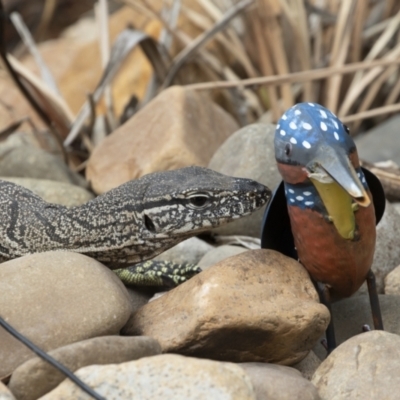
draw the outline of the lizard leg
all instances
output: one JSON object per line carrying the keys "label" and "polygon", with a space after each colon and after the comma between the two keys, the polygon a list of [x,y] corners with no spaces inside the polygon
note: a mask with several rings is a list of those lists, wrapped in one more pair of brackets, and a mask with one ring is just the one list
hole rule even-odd
{"label": "lizard leg", "polygon": [[174,287],[184,282],[201,271],[196,265],[187,263],[181,264],[165,261],[159,261],[151,260],[136,264],[127,268],[114,270],[114,271],[126,286],[161,286]]}

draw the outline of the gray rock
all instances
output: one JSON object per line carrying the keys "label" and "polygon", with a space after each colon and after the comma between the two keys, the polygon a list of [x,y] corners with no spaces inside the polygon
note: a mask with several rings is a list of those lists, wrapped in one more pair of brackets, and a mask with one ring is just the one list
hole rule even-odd
{"label": "gray rock", "polygon": [[400,165],[400,143],[398,139],[398,129],[400,122],[400,115],[396,115],[375,127],[362,135],[358,135],[355,140],[360,158],[370,162],[374,162],[391,160]]}
{"label": "gray rock", "polygon": [[[114,273],[96,260],[80,254],[63,251],[56,251],[29,255],[0,264],[0,308],[2,317],[41,348],[47,351],[75,342],[98,336],[118,334],[131,314],[130,298],[124,286]],[[18,366],[35,355],[22,344],[5,331],[0,328],[0,377],[9,374]]]}
{"label": "gray rock", "polygon": [[[75,343],[50,351],[49,354],[72,371],[75,371],[85,366],[94,365],[116,364],[134,360],[141,358],[161,354],[161,349],[159,344],[155,339],[148,337],[135,337],[103,336]],[[20,365],[13,373],[8,387],[19,400],[34,400],[44,395],[56,387],[65,379],[65,375],[53,368],[50,364],[38,357],[35,357]]]}
{"label": "gray rock", "polygon": [[334,350],[326,360],[322,362],[312,378],[312,382],[318,389],[320,397],[325,400],[336,399],[377,399],[394,400],[399,398],[400,384],[400,376],[398,372],[400,368],[400,336],[383,331],[372,331],[355,336],[344,343]]}
{"label": "gray rock", "polygon": [[393,202],[395,203],[391,203],[391,204],[398,213],[400,213],[400,202]]}
{"label": "gray rock", "polygon": [[68,183],[58,182],[53,180],[49,180],[28,178],[0,177],[1,180],[5,180],[27,188],[45,200],[50,203],[60,204],[69,207],[78,206],[83,204],[94,198],[94,195],[85,189],[81,187]]}
{"label": "gray rock", "polygon": [[[368,294],[360,296],[356,296],[336,302],[332,306],[334,324],[336,339],[338,345],[355,336],[361,333],[364,324],[368,324],[373,330],[374,328]],[[380,303],[383,321],[385,331],[400,335],[400,296],[392,295],[379,295],[379,299]],[[318,344],[313,351],[323,360],[326,356],[326,352],[322,345]]]}
{"label": "gray rock", "polygon": [[388,274],[385,279],[385,288],[384,290],[385,294],[400,295],[400,266],[398,266]]}
{"label": "gray rock", "polygon": [[[243,369],[233,363],[224,363],[207,360],[183,357],[178,355],[166,354],[146,358],[117,365],[97,366],[91,366],[83,368],[77,371],[77,375],[101,395],[108,399],[119,400],[165,400],[169,399],[180,400],[194,399],[199,400],[252,400],[256,399],[250,379]],[[51,392],[39,399],[43,400],[75,400],[86,399],[79,388],[68,380],[66,380]]]}
{"label": "gray rock", "polygon": [[255,392],[257,400],[320,400],[316,387],[307,380],[303,378],[299,372],[293,368],[279,365],[264,363],[240,363],[239,366],[243,368],[250,378]]}
{"label": "gray rock", "polygon": [[[271,124],[253,124],[245,127],[236,132],[224,142],[220,148],[216,151],[209,164],[209,168],[213,169],[221,173],[238,177],[250,178],[266,185],[272,190],[280,183],[281,177],[277,169],[275,159],[273,137],[274,139],[275,126]],[[261,223],[265,208],[265,206],[251,215],[231,223],[214,231],[222,235],[245,235],[259,237],[261,229]]]}
{"label": "gray rock", "polygon": [[228,245],[224,245],[213,249],[203,256],[199,262],[198,267],[204,270],[221,261],[227,258],[247,251],[247,249],[239,246]]}
{"label": "gray rock", "polygon": [[309,353],[303,360],[296,364],[292,366],[292,367],[300,372],[305,379],[311,380],[312,377],[316,370],[319,366],[321,363],[321,359],[312,351],[309,352]]}
{"label": "gray rock", "polygon": [[0,176],[5,177],[16,177],[42,179],[52,180],[60,182],[75,184],[83,187],[87,187],[87,183],[83,177],[69,169],[62,159],[39,148],[27,145],[19,145],[13,141],[9,141],[10,138],[0,144]]}
{"label": "gray rock", "polygon": [[186,240],[160,254],[159,256],[155,257],[155,260],[174,262],[179,264],[187,262],[193,264],[197,264],[204,255],[215,247],[202,240],[197,238],[198,237],[194,237]]}
{"label": "gray rock", "polygon": [[[377,236],[374,259],[373,262],[372,269],[375,275],[378,293],[384,293],[384,280],[388,273],[389,273],[400,264],[400,246],[397,237],[399,231],[400,233],[400,215],[389,202],[386,202],[386,210],[381,220],[377,226]],[[356,294],[367,294],[367,287],[365,283]]]}
{"label": "gray rock", "polygon": [[137,311],[140,308],[149,302],[149,301],[153,296],[153,290],[148,290],[145,288],[138,288],[140,287],[134,288],[126,287],[127,290],[129,294],[131,301],[132,313]]}
{"label": "gray rock", "polygon": [[0,381],[0,400],[15,400],[15,398],[14,396],[6,386]]}

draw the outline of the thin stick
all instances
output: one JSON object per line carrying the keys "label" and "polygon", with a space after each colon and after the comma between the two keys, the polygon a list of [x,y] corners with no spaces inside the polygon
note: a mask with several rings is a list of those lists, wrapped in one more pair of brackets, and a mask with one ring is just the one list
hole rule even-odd
{"label": "thin stick", "polygon": [[92,397],[97,400],[105,400],[105,398],[101,396],[97,393],[71,371],[66,367],[37,346],[19,332],[9,324],[0,316],[0,325],[9,333],[40,357],[46,361],[65,375],[72,381],[80,388]]}
{"label": "thin stick", "polygon": [[227,24],[237,15],[245,8],[252,4],[254,0],[242,0],[234,6],[229,9],[220,20],[216,23],[208,30],[201,34],[195,39],[184,49],[176,56],[172,65],[162,86],[164,88],[169,86],[172,82],[178,71],[191,56],[217,33],[224,29]]}
{"label": "thin stick", "polygon": [[376,67],[383,67],[400,64],[400,58],[396,59],[380,59],[369,62],[362,62],[347,64],[340,67],[330,67],[298,72],[294,73],[246,79],[236,82],[217,81],[185,85],[185,88],[195,90],[208,90],[224,88],[229,88],[238,86],[269,85],[276,86],[285,83],[296,83],[323,79],[334,74],[347,74],[362,70],[367,70]]}
{"label": "thin stick", "polygon": [[346,117],[341,117],[341,121],[344,123],[348,123],[353,122],[359,120],[370,118],[382,115],[400,111],[400,103],[395,103],[397,104],[393,104],[385,106],[372,109],[351,115],[345,116]]}

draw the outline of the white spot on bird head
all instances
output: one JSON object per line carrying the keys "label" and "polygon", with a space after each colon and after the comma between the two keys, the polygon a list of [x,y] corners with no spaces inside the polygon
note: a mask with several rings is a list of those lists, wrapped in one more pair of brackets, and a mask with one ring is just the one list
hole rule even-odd
{"label": "white spot on bird head", "polygon": [[314,204],[314,202],[312,201],[307,201],[304,203],[306,206],[310,206]]}
{"label": "white spot on bird head", "polygon": [[296,198],[299,202],[300,201],[304,200],[304,197],[300,196],[296,196]]}
{"label": "white spot on bird head", "polygon": [[297,126],[295,122],[293,121],[291,121],[289,125],[291,129],[297,129]]}
{"label": "white spot on bird head", "polygon": [[320,126],[323,131],[327,131],[327,125],[323,122],[321,120]]}
{"label": "white spot on bird head", "polygon": [[293,189],[289,189],[287,190],[291,193],[294,193],[294,190]]}
{"label": "white spot on bird head", "polygon": [[339,136],[337,132],[334,132],[334,136],[336,140],[339,140]]}
{"label": "white spot on bird head", "polygon": [[303,195],[308,196],[312,195],[312,193],[308,191],[304,191],[303,194]]}
{"label": "white spot on bird head", "polygon": [[336,120],[332,119],[332,122],[336,129],[340,129],[339,128],[338,124]]}
{"label": "white spot on bird head", "polygon": [[296,115],[301,115],[301,111],[299,110],[295,110],[294,113]]}
{"label": "white spot on bird head", "polygon": [[280,130],[280,135],[285,136],[286,134],[286,132],[284,130]]}
{"label": "white spot on bird head", "polygon": [[281,119],[286,120],[287,118],[286,114],[283,114],[281,118]]}
{"label": "white spot on bird head", "polygon": [[323,110],[319,110],[322,117],[323,118],[327,118],[327,115],[325,111]]}
{"label": "white spot on bird head", "polygon": [[308,103],[309,106],[315,107],[316,106],[312,103]]}
{"label": "white spot on bird head", "polygon": [[297,140],[296,139],[292,137],[291,139],[290,137],[290,142],[294,144],[297,144]]}
{"label": "white spot on bird head", "polygon": [[302,144],[305,148],[309,149],[311,148],[311,144],[307,141],[303,141]]}
{"label": "white spot on bird head", "polygon": [[312,129],[312,125],[306,122],[303,122],[302,124],[303,128],[307,130],[311,130]]}
{"label": "white spot on bird head", "polygon": [[295,200],[291,198],[290,199],[291,202],[295,202]]}

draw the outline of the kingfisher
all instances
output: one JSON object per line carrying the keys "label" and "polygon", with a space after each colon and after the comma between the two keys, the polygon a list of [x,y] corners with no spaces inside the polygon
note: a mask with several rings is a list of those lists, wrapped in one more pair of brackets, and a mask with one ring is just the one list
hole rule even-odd
{"label": "kingfisher", "polygon": [[[283,114],[276,127],[274,143],[278,169],[283,179],[271,200],[264,216],[261,238],[262,248],[272,248],[300,261],[307,270],[314,281],[324,284],[328,291],[331,301],[347,297],[355,293],[368,277],[373,277],[371,270],[374,254],[376,235],[376,225],[382,217],[385,206],[385,196],[379,180],[370,172],[360,166],[356,147],[347,127],[329,110],[316,103],[298,103]],[[376,295],[373,301],[378,301]]]}

